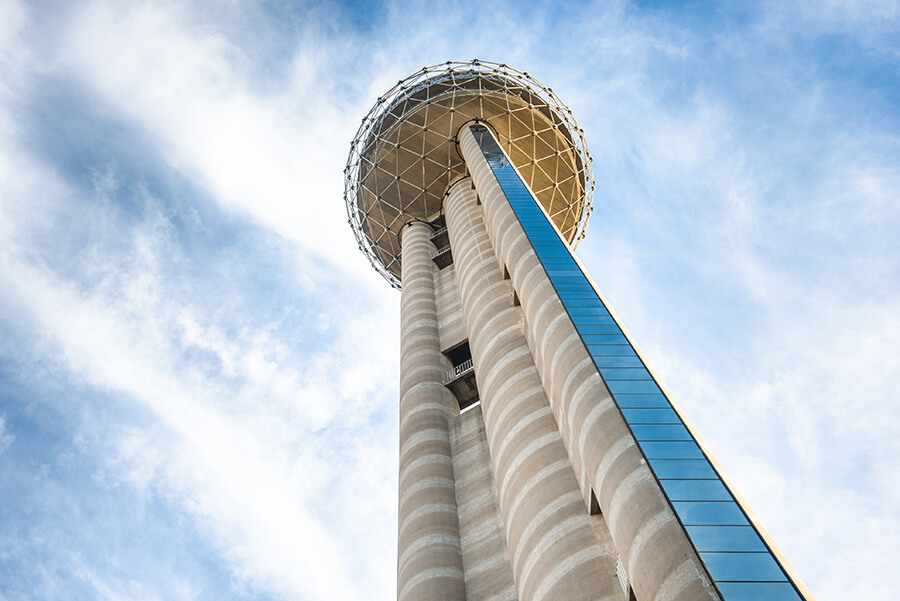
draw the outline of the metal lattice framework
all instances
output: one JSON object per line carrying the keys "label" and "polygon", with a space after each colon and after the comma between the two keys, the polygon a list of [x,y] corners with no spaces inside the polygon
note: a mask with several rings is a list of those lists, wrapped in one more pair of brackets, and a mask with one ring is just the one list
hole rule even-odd
{"label": "metal lattice framework", "polygon": [[570,110],[547,88],[525,73],[501,64],[475,60],[464,62],[449,62],[423,69],[396,84],[388,93],[378,99],[363,121],[352,143],[345,174],[345,199],[349,221],[361,249],[375,268],[396,288],[400,288],[400,246],[399,233],[404,224],[417,219],[433,223],[441,218],[443,196],[451,184],[467,174],[456,145],[456,135],[463,124],[475,120],[489,123],[512,162],[565,239],[574,246],[582,239],[592,209],[593,183],[591,160],[583,134]]}

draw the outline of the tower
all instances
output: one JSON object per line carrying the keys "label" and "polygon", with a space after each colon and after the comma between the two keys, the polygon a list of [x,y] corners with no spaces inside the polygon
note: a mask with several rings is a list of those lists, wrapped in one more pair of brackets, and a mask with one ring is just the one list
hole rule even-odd
{"label": "tower", "polygon": [[553,92],[524,73],[503,65],[474,60],[427,67],[395,85],[368,113],[354,139],[345,175],[348,216],[362,252],[393,287],[401,288],[400,431],[398,600],[507,601],[633,599],[640,601],[813,601],[811,596],[722,475],[720,468],[661,384],[573,253],[590,216],[593,185],[591,161],[581,128]]}

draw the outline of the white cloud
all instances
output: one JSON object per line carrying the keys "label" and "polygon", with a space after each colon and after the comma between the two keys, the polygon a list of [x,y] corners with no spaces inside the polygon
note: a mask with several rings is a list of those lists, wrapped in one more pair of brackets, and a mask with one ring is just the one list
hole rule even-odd
{"label": "white cloud", "polygon": [[[349,577],[351,564],[361,561],[359,551],[349,544],[348,532],[361,539],[359,545],[389,559],[393,542],[389,532],[359,521],[371,512],[359,511],[340,525],[323,521],[325,490],[357,494],[360,481],[376,489],[367,499],[377,511],[391,510],[383,490],[394,477],[382,468],[367,474],[373,458],[385,459],[383,451],[368,445],[389,445],[387,435],[376,442],[365,419],[380,407],[372,402],[393,386],[395,373],[358,354],[353,344],[357,337],[385,343],[375,357],[393,354],[394,338],[384,331],[395,324],[332,306],[333,315],[348,318],[321,330],[335,339],[300,354],[276,323],[226,338],[215,304],[226,299],[198,297],[164,276],[169,267],[185,259],[164,211],[140,188],[133,192],[145,205],[145,217],[130,228],[116,205],[128,191],[119,189],[110,170],[96,177],[96,200],[78,199],[54,175],[9,152],[0,154],[0,159],[19,175],[0,211],[5,233],[0,248],[0,277],[4,306],[32,331],[40,353],[47,353],[87,386],[106,391],[151,411],[157,425],[123,429],[117,443],[119,455],[95,474],[111,486],[117,478],[143,491],[157,491],[190,512],[230,564],[238,581],[285,596],[307,595],[312,598],[361,599],[369,589],[393,586],[389,579],[368,577],[364,582]],[[77,272],[61,278],[36,246],[64,229],[74,211],[89,215],[96,228],[69,263]],[[194,347],[213,353],[224,367],[211,373],[184,357]],[[315,435],[325,427],[366,440],[366,445]],[[99,592],[109,598],[139,598],[129,590],[108,587]],[[13,439],[0,428],[0,442],[7,446]]]}
{"label": "white cloud", "polygon": [[93,1],[67,28],[59,52],[62,68],[80,79],[105,101],[155,138],[158,148],[172,166],[198,181],[227,209],[247,214],[320,260],[325,259],[352,277],[370,273],[353,244],[342,205],[342,173],[334,167],[343,163],[359,117],[345,114],[327,97],[334,76],[320,66],[322,52],[313,48],[294,56],[296,84],[289,83],[276,94],[267,96],[255,91],[254,68],[237,42],[218,32],[205,14],[176,3],[119,4]]}

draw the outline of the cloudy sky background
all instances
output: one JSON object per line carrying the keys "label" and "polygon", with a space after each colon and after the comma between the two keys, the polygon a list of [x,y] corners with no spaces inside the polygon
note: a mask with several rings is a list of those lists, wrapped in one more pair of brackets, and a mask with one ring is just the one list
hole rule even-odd
{"label": "cloudy sky background", "polygon": [[539,3],[526,10],[514,2],[341,4],[237,0],[230,2],[0,2],[0,600],[393,599],[396,544],[396,423],[399,296],[368,265],[352,238],[341,198],[343,163],[359,121],[382,91],[426,64],[477,57],[521,67],[551,87],[572,108],[586,132],[598,186],[592,220],[578,254],[759,517],[820,601],[893,599],[900,586],[896,549],[900,527],[900,202],[900,8],[895,1],[751,2],[730,4],[645,2]]}

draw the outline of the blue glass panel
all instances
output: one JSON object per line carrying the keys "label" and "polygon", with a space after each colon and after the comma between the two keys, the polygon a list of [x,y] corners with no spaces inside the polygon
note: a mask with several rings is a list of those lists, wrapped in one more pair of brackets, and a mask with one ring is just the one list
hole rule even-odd
{"label": "blue glass panel", "polygon": [[727,501],[732,499],[730,494],[719,479],[695,480],[675,480],[665,479],[660,481],[670,500],[675,501]]}
{"label": "blue glass panel", "polygon": [[674,425],[649,424],[645,425],[632,425],[631,427],[638,441],[693,441],[692,437],[683,425]]}
{"label": "blue glass panel", "polygon": [[621,335],[621,331],[617,325],[613,324],[606,325],[596,325],[591,328],[591,333],[584,332],[581,328],[579,330],[585,343],[589,345],[592,344],[605,344],[606,342],[605,336],[612,335]]}
{"label": "blue glass panel", "polygon": [[562,299],[579,298],[598,298],[596,293],[591,287],[590,289],[576,290],[559,290],[558,294]]}
{"label": "blue glass panel", "polygon": [[[706,459],[655,459],[650,461],[651,466],[659,479],[715,479],[719,478]],[[703,499],[706,500],[730,500],[732,497],[728,496],[723,499]]]}
{"label": "blue glass panel", "polygon": [[558,283],[554,282],[554,285],[558,292],[562,293],[563,292],[584,290],[588,290],[593,291],[593,289],[585,280],[580,282],[576,282]]}
{"label": "blue glass panel", "polygon": [[652,424],[678,424],[682,423],[672,408],[623,408],[622,412],[628,422],[635,424],[647,423]]}
{"label": "blue glass panel", "polygon": [[577,276],[562,275],[553,271],[550,276],[554,284],[560,284],[558,285],[567,284],[587,284],[587,280],[582,276]]}
{"label": "blue glass panel", "polygon": [[605,335],[594,335],[593,342],[595,343],[588,344],[588,350],[593,353],[595,350],[602,355],[602,346],[611,345],[626,345],[629,343],[623,334],[607,334]]}
{"label": "blue glass panel", "polygon": [[[598,298],[595,296],[587,299],[574,299],[568,298],[564,300],[564,306],[568,308],[581,307],[589,307],[602,308],[599,303]],[[605,309],[603,313],[606,313]],[[611,319],[609,323],[612,323]]]}
{"label": "blue glass panel", "polygon": [[762,553],[701,553],[701,557],[708,568],[712,577],[716,581],[753,581],[760,582],[787,581],[786,576],[774,559],[767,551]]}
{"label": "blue glass panel", "polygon": [[624,335],[620,334],[616,335],[611,334],[607,335],[598,335],[593,339],[597,344],[588,344],[588,350],[593,353],[593,347],[605,345],[627,345],[628,342]]}
{"label": "blue glass panel", "polygon": [[577,325],[586,324],[586,325],[600,323],[599,321],[588,319],[579,319],[579,317],[592,317],[597,316],[610,317],[608,312],[602,306],[578,307],[567,307],[568,311],[573,320]]}
{"label": "blue glass panel", "polygon": [[594,346],[590,351],[594,358],[610,356],[634,356],[635,354],[630,345],[607,345],[603,346]]}
{"label": "blue glass panel", "polygon": [[801,601],[801,598],[790,583],[783,582],[773,583],[747,582],[724,582],[716,584],[724,596],[725,601]]}
{"label": "blue glass panel", "polygon": [[704,458],[702,453],[698,446],[695,442],[641,442],[641,447],[648,459],[700,459]]}
{"label": "blue glass panel", "polygon": [[543,258],[539,257],[543,265],[547,269],[572,269],[573,265],[571,259],[566,260],[552,259]]}
{"label": "blue glass panel", "polygon": [[637,368],[606,368],[601,370],[601,374],[605,380],[650,380],[651,376],[647,370],[641,366]]}
{"label": "blue glass panel", "polygon": [[688,526],[687,530],[695,546],[700,552],[721,551],[755,551],[759,552],[766,551],[766,548],[754,530],[751,526]]}
{"label": "blue glass panel", "polygon": [[703,501],[689,502],[672,501],[673,505],[684,525],[747,525],[748,521],[734,502],[707,502]]}
{"label": "blue glass panel", "polygon": [[597,366],[601,368],[636,368],[643,367],[641,360],[636,356],[632,356],[628,357],[608,357],[596,358],[594,361]]}
{"label": "blue glass panel", "polygon": [[581,271],[574,267],[567,269],[556,267],[545,269],[550,276],[550,277],[555,279],[560,278],[571,278],[578,277],[584,279]]}
{"label": "blue glass panel", "polygon": [[597,315],[591,320],[591,324],[586,324],[578,323],[578,330],[583,336],[587,335],[604,334],[609,332],[602,326],[614,324],[613,318],[608,315]]}
{"label": "blue glass panel", "polygon": [[613,394],[621,392],[629,393],[650,393],[659,391],[657,385],[651,380],[640,380],[636,381],[622,380],[614,380],[606,382],[608,388]]}

